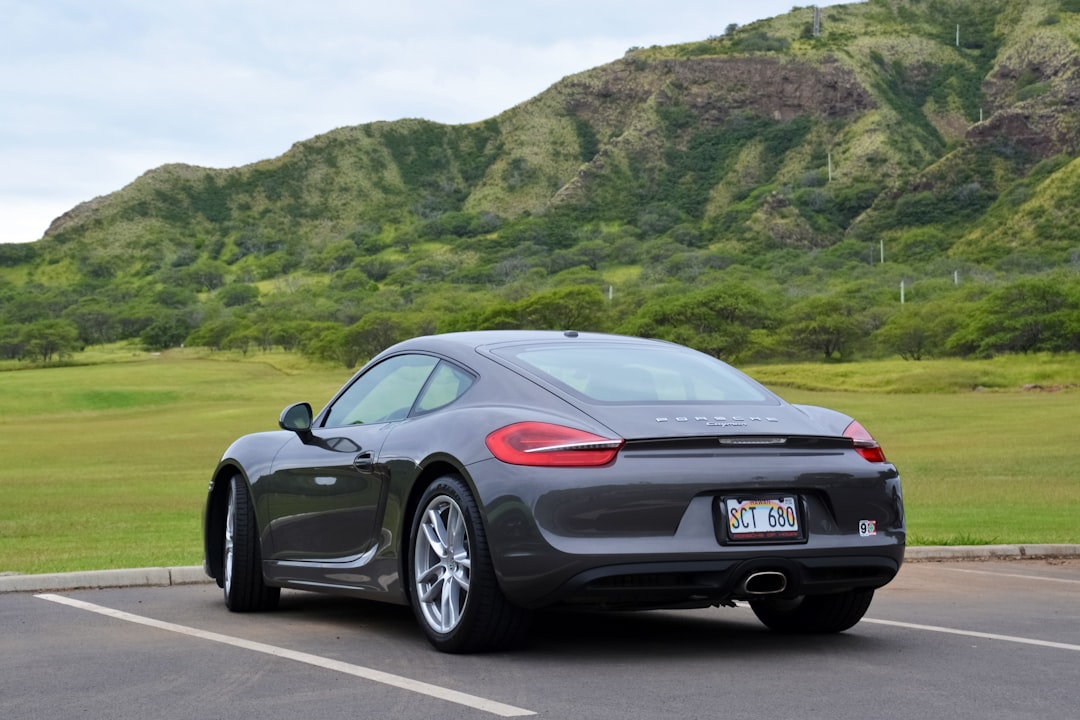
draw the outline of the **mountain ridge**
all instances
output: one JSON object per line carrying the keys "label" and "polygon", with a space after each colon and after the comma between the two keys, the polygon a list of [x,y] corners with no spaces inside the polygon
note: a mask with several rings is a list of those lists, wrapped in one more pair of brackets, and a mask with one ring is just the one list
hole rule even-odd
{"label": "mountain ridge", "polygon": [[[1029,6],[1020,14],[1027,24],[1012,32],[1022,39],[1004,43],[996,65],[984,81],[985,121],[965,118],[960,88],[986,45],[969,50],[914,35],[858,36],[845,44],[814,38],[782,39],[778,33],[807,12],[795,11],[701,43],[630,51],[623,59],[564,78],[543,93],[484,122],[454,126],[410,119],[339,128],[296,144],[284,155],[240,167],[219,170],[170,165],[152,169],[124,189],[75,208],[52,223],[44,238],[56,237],[110,213],[105,206],[115,203],[138,205],[126,213],[153,217],[155,208],[128,202],[139,185],[172,185],[170,192],[187,193],[195,215],[208,209],[184,184],[208,176],[225,184],[237,174],[257,178],[278,171],[261,193],[276,202],[275,183],[288,190],[289,170],[305,164],[302,181],[328,196],[340,193],[363,197],[367,202],[324,205],[323,220],[390,211],[395,222],[410,222],[391,211],[402,209],[385,196],[423,186],[412,166],[436,175],[424,196],[413,198],[413,219],[448,210],[491,212],[511,218],[590,200],[590,188],[643,160],[646,172],[655,171],[665,150],[684,148],[690,136],[750,118],[781,123],[808,117],[820,121],[851,120],[830,143],[824,136],[829,128],[815,127],[811,138],[835,146],[832,183],[875,179],[880,195],[936,187],[933,164],[946,161],[947,144],[965,141],[968,150],[1003,143],[1021,144],[1036,160],[1077,151],[1080,126],[1067,112],[1080,101],[1075,43],[1051,26],[1032,19],[1040,10]],[[825,38],[854,13],[871,16],[925,6],[932,12],[974,6],[972,2],[878,2],[835,6],[825,9]],[[773,50],[739,52],[741,36],[769,48],[771,41],[798,45],[788,56]],[[779,174],[782,181],[814,169],[806,162]],[[1001,14],[1016,13],[1017,2],[990,2]],[[253,202],[241,190],[225,203]],[[850,227],[838,227],[831,234],[835,243]],[[1027,87],[1032,96],[1017,101],[1017,93]],[[914,55],[925,59],[905,66],[902,61]],[[889,146],[902,142],[905,159]],[[302,160],[307,155],[322,155],[323,162]],[[472,152],[468,168],[461,154]],[[598,152],[589,156],[590,140]]]}
{"label": "mountain ridge", "polygon": [[[1072,270],[1080,264],[1080,112],[1080,0],[873,0],[821,9],[822,29],[816,36],[807,7],[693,43],[628,50],[624,58],[565,77],[542,93],[491,118],[462,126],[410,119],[341,127],[296,143],[283,155],[236,168],[214,169],[175,164],[154,168],[114,193],[81,204],[54,221],[42,239],[23,248],[0,248],[0,278],[14,295],[32,284],[81,302],[104,286],[121,298],[120,283],[149,299],[181,287],[198,298],[158,303],[158,314],[185,308],[168,340],[177,343],[215,319],[242,315],[247,323],[300,286],[342,307],[300,313],[312,322],[349,325],[383,312],[405,314],[430,305],[435,319],[408,329],[428,331],[462,326],[557,322],[526,304],[530,297],[567,294],[562,303],[594,301],[568,286],[604,289],[619,284],[626,304],[586,318],[601,328],[655,332],[673,321],[653,305],[669,301],[690,282],[703,302],[739,304],[733,294],[708,295],[711,286],[739,276],[748,297],[763,291],[798,298],[821,293],[872,307],[905,277],[971,276],[989,284],[962,301],[984,301],[1002,282]],[[714,350],[776,357],[781,319],[759,317],[743,332],[703,342]],[[959,329],[959,320],[940,330],[934,352],[992,352],[970,338],[946,343]],[[263,299],[255,304],[218,297],[230,285],[254,286]],[[863,318],[867,336],[893,319],[884,308]],[[1080,349],[1076,331],[1059,330],[1055,347]],[[869,280],[864,266],[880,265],[886,248],[891,265]],[[27,313],[0,313],[0,324],[21,324]],[[127,338],[154,323],[130,321]],[[463,297],[474,313],[446,308]],[[812,275],[825,278],[817,291],[803,285]],[[337,288],[354,288],[358,295],[342,301]]]}

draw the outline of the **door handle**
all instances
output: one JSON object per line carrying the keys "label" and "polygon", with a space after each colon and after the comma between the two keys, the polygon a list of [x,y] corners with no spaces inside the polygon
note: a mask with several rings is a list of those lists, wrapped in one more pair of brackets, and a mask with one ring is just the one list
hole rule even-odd
{"label": "door handle", "polygon": [[354,468],[361,471],[370,470],[373,465],[373,456],[371,452],[362,452],[355,457],[353,464]]}

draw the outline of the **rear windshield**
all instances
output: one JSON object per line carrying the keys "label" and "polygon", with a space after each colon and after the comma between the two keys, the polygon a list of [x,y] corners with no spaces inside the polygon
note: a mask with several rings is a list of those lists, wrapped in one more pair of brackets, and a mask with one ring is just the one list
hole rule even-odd
{"label": "rear windshield", "polygon": [[557,385],[593,401],[616,403],[663,402],[700,402],[777,403],[776,399],[744,375],[722,362],[708,356],[673,346],[636,347],[627,345],[612,345],[602,346],[581,344],[574,346],[515,348],[501,348],[497,354]]}

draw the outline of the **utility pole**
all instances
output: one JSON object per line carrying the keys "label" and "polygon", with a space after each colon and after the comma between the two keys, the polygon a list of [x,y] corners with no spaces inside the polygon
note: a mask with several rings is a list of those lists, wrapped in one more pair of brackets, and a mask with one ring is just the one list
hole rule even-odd
{"label": "utility pole", "polygon": [[821,33],[821,12],[819,7],[815,5],[814,8],[813,32],[813,37],[819,37]]}

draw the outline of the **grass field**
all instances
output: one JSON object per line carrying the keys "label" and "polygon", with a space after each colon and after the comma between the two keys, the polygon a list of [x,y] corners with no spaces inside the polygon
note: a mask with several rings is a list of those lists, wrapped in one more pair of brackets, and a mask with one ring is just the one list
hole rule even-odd
{"label": "grass field", "polygon": [[[270,354],[229,361],[188,350],[156,356],[130,355],[95,365],[0,372],[0,493],[0,570],[28,573],[201,563],[200,511],[211,471],[230,440],[244,433],[274,428],[279,411],[290,402],[306,399],[318,408],[349,374],[344,370],[309,365],[292,356]],[[832,366],[775,366],[749,369],[790,401],[830,406],[858,417],[877,437],[903,476],[910,538],[914,544],[950,544],[1080,542],[1080,473],[1077,429],[1080,425],[1080,390],[1021,392],[1019,386],[1032,383],[1057,386],[1076,384],[1080,369],[1076,357],[1023,359],[975,364],[868,363]],[[940,377],[963,377],[963,392],[943,392]],[[971,392],[974,386],[1000,388],[991,392]]]}
{"label": "grass field", "polygon": [[291,401],[324,402],[349,374],[340,369],[310,369],[299,372],[284,371],[267,362],[232,362],[195,358],[177,352],[142,361],[0,373],[0,432],[3,461],[0,465],[0,571],[43,572],[201,563],[200,526],[201,508],[210,474],[231,439],[246,432],[276,428],[278,412]]}

